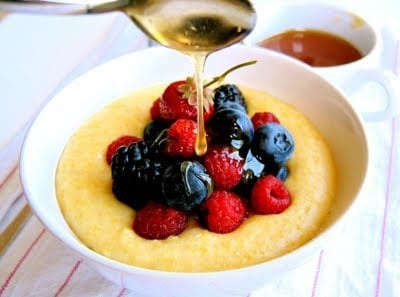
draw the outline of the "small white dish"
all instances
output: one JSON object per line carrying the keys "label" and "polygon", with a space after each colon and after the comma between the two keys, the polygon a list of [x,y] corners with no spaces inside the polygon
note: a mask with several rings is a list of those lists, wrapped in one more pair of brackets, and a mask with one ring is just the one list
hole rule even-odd
{"label": "small white dish", "polygon": [[364,15],[340,5],[309,1],[304,2],[280,2],[272,3],[259,7],[257,23],[254,30],[243,42],[248,45],[261,46],[262,41],[290,30],[313,30],[327,32],[347,41],[360,51],[362,57],[350,63],[332,66],[318,67],[312,67],[316,72],[330,81],[343,90],[349,98],[355,97],[365,85],[371,83],[380,87],[384,90],[382,98],[382,109],[367,113],[365,107],[369,102],[364,101],[356,107],[365,111],[364,116],[368,121],[379,121],[398,114],[399,110],[398,96],[400,95],[400,81],[394,74],[381,68],[383,60],[383,49],[390,42],[383,37],[383,30],[374,20]]}

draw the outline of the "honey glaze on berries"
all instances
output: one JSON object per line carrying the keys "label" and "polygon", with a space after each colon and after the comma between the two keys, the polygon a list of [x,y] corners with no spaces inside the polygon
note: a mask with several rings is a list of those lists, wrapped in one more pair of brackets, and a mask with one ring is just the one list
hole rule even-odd
{"label": "honey glaze on berries", "polygon": [[[280,152],[277,161],[289,161],[275,166],[262,163],[265,159],[270,162],[271,158],[257,157],[258,150],[246,143],[247,154],[227,154],[218,141],[210,143],[210,151],[213,155],[201,157],[187,157],[187,151],[180,152],[180,141],[174,143],[173,150],[178,153],[169,159],[164,156],[172,123],[167,127],[156,122],[146,129],[148,125],[159,118],[158,104],[153,104],[168,87],[164,85],[147,88],[115,101],[98,112],[79,128],[67,144],[59,162],[56,175],[56,186],[57,196],[63,215],[73,231],[83,243],[100,254],[127,264],[158,270],[184,272],[217,271],[248,266],[281,256],[299,247],[317,235],[329,213],[335,194],[335,168],[329,147],[314,125],[300,112],[290,105],[266,93],[241,86],[237,86],[245,99],[247,113],[250,117],[258,112],[271,112],[292,135],[295,148]],[[157,167],[161,174],[168,172],[164,188],[169,194],[163,196],[163,186],[151,188],[152,178],[144,196],[130,206],[117,198],[113,190],[112,167],[106,162],[107,146],[122,135],[139,136],[145,144],[129,144],[121,148],[121,154],[126,154],[141,164],[143,158],[156,159],[161,155],[163,160],[156,160],[163,166]],[[233,185],[231,180],[220,179],[216,184],[211,182],[218,166],[205,165],[203,158],[209,158],[209,163],[224,162],[220,165],[232,172],[241,166],[242,178]],[[147,228],[138,227],[139,235],[134,229],[135,216],[140,212],[140,220],[151,224],[148,213],[157,212],[164,221],[162,231],[158,228],[148,231],[154,239],[147,239]],[[187,204],[185,198],[175,201],[174,184],[184,187],[190,186],[190,192],[198,193],[197,203]],[[275,197],[278,192],[283,202],[274,200],[268,204],[263,202],[262,196],[271,195]],[[220,223],[220,216],[213,209],[224,208],[229,205],[224,216],[230,219]],[[261,205],[257,212],[251,209],[251,194],[254,187],[254,205]],[[126,151],[129,146],[141,149],[135,156]],[[271,116],[257,116],[257,126],[265,117],[268,123]],[[127,194],[127,199],[134,199],[139,190]],[[287,208],[280,212],[281,204],[290,201]],[[185,123],[180,127],[175,127],[191,133]],[[130,162],[122,161],[123,166],[129,166]],[[270,211],[273,206],[273,214],[263,214]],[[259,132],[255,128],[253,137]],[[142,199],[150,201],[144,204]],[[189,184],[184,179],[191,179]]]}

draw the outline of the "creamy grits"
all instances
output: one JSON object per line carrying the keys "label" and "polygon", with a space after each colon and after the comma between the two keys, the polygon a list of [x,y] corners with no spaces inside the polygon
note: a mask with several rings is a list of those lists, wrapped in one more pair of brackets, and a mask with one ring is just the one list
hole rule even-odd
{"label": "creamy grits", "polygon": [[290,105],[265,93],[240,86],[247,103],[250,117],[255,111],[270,111],[276,114],[280,121],[293,135],[295,142],[295,151],[293,157],[287,164],[290,172],[285,184],[291,194],[292,204],[283,213],[276,215],[252,215],[236,230],[227,234],[212,233],[197,224],[195,219],[190,220],[188,228],[178,236],[171,236],[163,240],[148,240],[136,235],[132,228],[135,211],[117,200],[112,191],[111,170],[105,159],[106,148],[111,141],[124,134],[141,136],[145,126],[150,120],[150,108],[153,102],[162,92],[165,86],[155,86],[137,92],[113,102],[95,114],[80,127],[68,142],[58,164],[56,176],[56,192],[60,207],[65,219],[73,231],[84,244],[98,253],[115,260],[132,265],[157,270],[181,272],[203,272],[224,270],[243,267],[273,259],[294,250],[309,241],[319,233],[331,209],[335,195],[335,166],[328,146],[314,125],[300,112]]}

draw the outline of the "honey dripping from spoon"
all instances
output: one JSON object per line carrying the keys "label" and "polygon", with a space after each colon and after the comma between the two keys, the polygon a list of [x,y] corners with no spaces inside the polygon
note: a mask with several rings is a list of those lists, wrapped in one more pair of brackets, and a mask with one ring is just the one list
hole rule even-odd
{"label": "honey dripping from spoon", "polygon": [[188,55],[191,59],[194,66],[194,78],[196,87],[197,105],[197,133],[195,149],[197,155],[202,157],[207,151],[207,144],[204,117],[203,74],[205,62],[209,54],[239,42],[249,34],[255,25],[256,13],[250,1],[243,0],[159,0],[131,0],[122,9],[149,37],[162,45]]}

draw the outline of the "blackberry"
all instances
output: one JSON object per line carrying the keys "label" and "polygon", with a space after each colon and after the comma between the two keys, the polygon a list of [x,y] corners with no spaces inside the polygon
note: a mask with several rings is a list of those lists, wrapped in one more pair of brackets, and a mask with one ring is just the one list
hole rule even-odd
{"label": "blackberry", "polygon": [[143,207],[148,201],[151,198],[155,199],[161,196],[161,180],[166,166],[163,161],[156,156],[150,148],[147,142],[143,141],[139,141],[128,146],[120,148],[113,157],[111,165],[112,175],[112,190],[118,200],[137,210]]}
{"label": "blackberry", "polygon": [[186,160],[181,162],[177,162],[166,169],[162,182],[162,190],[165,204],[171,207],[177,208],[177,209],[189,212],[196,210],[200,205],[213,191],[213,183],[212,179],[202,164],[196,161],[190,161]]}
{"label": "blackberry", "polygon": [[232,84],[226,84],[222,85],[214,90],[214,107],[215,111],[226,108],[237,109],[247,113],[247,108],[244,97],[239,89],[236,85]]}

